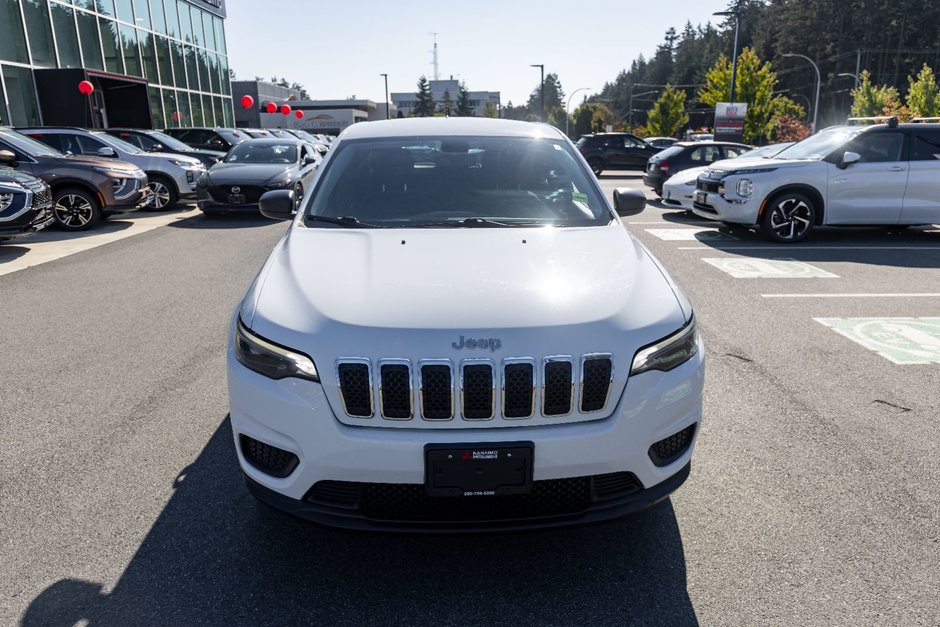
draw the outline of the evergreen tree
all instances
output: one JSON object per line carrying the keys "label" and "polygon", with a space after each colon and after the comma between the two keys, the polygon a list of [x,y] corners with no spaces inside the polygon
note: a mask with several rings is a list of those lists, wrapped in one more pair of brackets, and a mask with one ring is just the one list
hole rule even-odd
{"label": "evergreen tree", "polygon": [[667,84],[666,88],[658,99],[649,113],[647,127],[648,132],[655,136],[676,136],[679,130],[689,122],[689,116],[686,110],[686,93]]}
{"label": "evergreen tree", "polygon": [[[544,103],[546,115],[556,107],[563,106],[564,93],[557,74],[553,73],[549,73],[545,77],[544,89],[545,87]],[[526,106],[527,111],[530,115],[534,115],[537,119],[540,113],[542,100],[541,88],[538,85],[531,93]]]}
{"label": "evergreen tree", "polygon": [[421,76],[417,82],[418,90],[415,95],[417,101],[412,113],[415,117],[428,117],[433,115],[435,110],[435,104],[428,80],[425,76]]}
{"label": "evergreen tree", "polygon": [[474,115],[474,112],[470,100],[469,92],[466,87],[465,83],[460,83],[456,108],[456,115],[463,117],[470,117]]}
{"label": "evergreen tree", "polygon": [[563,131],[565,130],[566,126],[567,115],[563,107],[557,106],[550,111],[548,115],[548,123]]}
{"label": "evergreen tree", "polygon": [[449,90],[445,89],[441,102],[440,101],[438,112],[446,116],[450,116],[454,114],[454,109],[453,100],[450,94]]}
{"label": "evergreen tree", "polygon": [[919,117],[937,117],[940,113],[940,94],[934,73],[928,65],[924,64],[916,78],[908,77],[910,86],[906,102],[912,116]]}
{"label": "evergreen tree", "polygon": [[492,101],[487,101],[484,106],[482,114],[484,118],[498,118],[499,112],[496,105]]}

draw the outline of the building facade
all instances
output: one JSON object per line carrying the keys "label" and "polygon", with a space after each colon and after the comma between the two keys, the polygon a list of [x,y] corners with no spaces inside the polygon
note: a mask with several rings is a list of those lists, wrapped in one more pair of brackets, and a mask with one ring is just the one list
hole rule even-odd
{"label": "building facade", "polygon": [[[452,79],[446,80],[429,80],[432,96],[440,113],[442,104],[449,96],[452,108],[451,115],[455,114],[456,106],[459,95],[459,81]],[[473,115],[479,117],[483,116],[486,105],[491,102],[498,109],[500,105],[500,92],[480,91],[469,91],[470,104],[473,109]],[[417,105],[416,92],[409,93],[390,93],[390,100],[405,117],[410,117],[414,109]]]}
{"label": "building facade", "polygon": [[[7,125],[72,125],[98,128],[124,126],[143,128],[163,128],[171,126],[235,126],[224,26],[226,11],[224,0],[0,0],[0,123]],[[78,83],[84,80],[91,82],[95,90],[88,96],[78,93]]]}

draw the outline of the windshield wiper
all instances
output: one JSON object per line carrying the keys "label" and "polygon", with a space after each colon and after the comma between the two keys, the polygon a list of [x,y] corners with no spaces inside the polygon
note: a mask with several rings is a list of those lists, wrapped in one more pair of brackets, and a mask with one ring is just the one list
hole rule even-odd
{"label": "windshield wiper", "polygon": [[537,226],[543,224],[543,222],[532,220],[504,222],[488,218],[476,217],[470,217],[458,220],[437,221],[429,222],[417,222],[403,225],[407,228],[432,228],[439,227],[462,228],[490,228],[497,227],[501,228],[522,227]]}
{"label": "windshield wiper", "polygon": [[341,216],[337,217],[318,215],[309,215],[305,217],[306,221],[334,224],[351,228],[385,228],[378,225],[362,222],[357,218],[353,216]]}

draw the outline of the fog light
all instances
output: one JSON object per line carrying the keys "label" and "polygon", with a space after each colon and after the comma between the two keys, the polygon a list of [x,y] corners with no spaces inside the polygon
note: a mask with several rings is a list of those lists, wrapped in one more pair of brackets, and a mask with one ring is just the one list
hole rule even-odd
{"label": "fog light", "polygon": [[753,185],[751,179],[742,179],[736,182],[735,189],[738,195],[742,197],[750,197],[753,192]]}

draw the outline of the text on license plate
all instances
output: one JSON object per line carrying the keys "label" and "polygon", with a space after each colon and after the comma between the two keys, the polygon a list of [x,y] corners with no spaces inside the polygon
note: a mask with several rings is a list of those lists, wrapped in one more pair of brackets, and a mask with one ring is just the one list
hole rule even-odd
{"label": "text on license plate", "polygon": [[245,194],[229,194],[229,204],[245,204]]}

